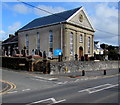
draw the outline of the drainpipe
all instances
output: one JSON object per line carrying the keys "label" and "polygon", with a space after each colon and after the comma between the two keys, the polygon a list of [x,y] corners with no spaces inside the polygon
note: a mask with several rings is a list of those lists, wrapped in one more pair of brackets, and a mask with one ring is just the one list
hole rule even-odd
{"label": "drainpipe", "polygon": [[62,23],[60,23],[61,25],[61,34],[60,32],[61,36],[61,49],[62,51],[63,42],[62,44],[63,40],[63,27]]}
{"label": "drainpipe", "polygon": [[61,26],[61,49],[63,53],[63,24],[61,23],[60,22]]}

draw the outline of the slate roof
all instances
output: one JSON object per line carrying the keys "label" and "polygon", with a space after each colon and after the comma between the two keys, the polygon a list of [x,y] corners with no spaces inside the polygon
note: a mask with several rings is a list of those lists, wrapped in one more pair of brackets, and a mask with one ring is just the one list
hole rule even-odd
{"label": "slate roof", "polygon": [[18,41],[18,36],[12,36],[10,37],[1,43],[4,44],[17,43]]}
{"label": "slate roof", "polygon": [[21,31],[24,30],[38,27],[43,26],[44,26],[56,23],[64,22],[71,16],[81,8],[82,7],[77,8],[70,10],[62,12],[47,16],[35,19],[17,31]]}

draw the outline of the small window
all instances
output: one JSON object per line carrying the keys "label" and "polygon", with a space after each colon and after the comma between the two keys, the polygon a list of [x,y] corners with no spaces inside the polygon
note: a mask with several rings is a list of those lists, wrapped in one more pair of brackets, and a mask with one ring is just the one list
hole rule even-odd
{"label": "small window", "polygon": [[83,37],[81,33],[80,38],[80,42],[83,42]]}

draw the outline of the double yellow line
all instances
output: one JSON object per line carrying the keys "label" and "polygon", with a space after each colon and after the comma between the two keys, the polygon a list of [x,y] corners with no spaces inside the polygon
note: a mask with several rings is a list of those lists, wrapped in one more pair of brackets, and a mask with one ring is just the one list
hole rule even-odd
{"label": "double yellow line", "polygon": [[7,90],[8,86],[6,87],[1,91],[0,90],[0,95],[4,95],[5,94],[11,90],[16,88],[16,85],[14,83],[2,80],[0,80],[1,83],[4,83],[10,85],[10,88],[8,89]]}

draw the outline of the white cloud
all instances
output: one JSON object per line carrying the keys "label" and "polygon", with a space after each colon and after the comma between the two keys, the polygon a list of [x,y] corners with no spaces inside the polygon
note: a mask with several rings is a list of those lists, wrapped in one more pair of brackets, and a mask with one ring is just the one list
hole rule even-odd
{"label": "white cloud", "polygon": [[14,11],[15,11],[22,14],[26,14],[30,12],[30,8],[29,8],[26,6],[22,4],[17,4],[13,7]]}
{"label": "white cloud", "polygon": [[[92,22],[96,29],[96,31],[95,36],[95,40],[100,40],[101,42],[117,45],[118,43],[118,37],[116,36],[118,33],[118,11],[115,7],[111,6],[113,7],[109,7],[107,3],[103,3],[105,4],[100,4],[96,5],[95,12],[94,16],[91,17],[93,22]],[[101,31],[101,32],[97,30],[98,29],[102,30],[108,32],[110,33],[106,33]],[[114,34],[109,34],[112,33]]]}
{"label": "white cloud", "polygon": [[0,30],[0,34],[4,34],[5,32],[2,30]]}
{"label": "white cloud", "polygon": [[15,22],[13,25],[9,26],[8,27],[8,32],[12,34],[14,34],[14,32],[18,30],[20,28],[21,24],[20,22]]}
{"label": "white cloud", "polygon": [[7,39],[9,34],[13,34],[20,28],[21,24],[20,22],[16,22],[10,26],[9,25],[6,32],[2,30],[0,32],[0,40],[4,40]]}
{"label": "white cloud", "polygon": [[34,8],[36,9],[34,9],[35,14],[39,16],[43,16],[50,15],[51,12],[52,13],[56,13],[61,12],[66,10],[62,7],[55,7],[42,5],[38,5],[37,7],[50,12],[50,13],[48,13],[39,9]]}
{"label": "white cloud", "polygon": [[5,31],[1,30],[0,31],[0,40],[1,42],[4,35],[5,35]]}

